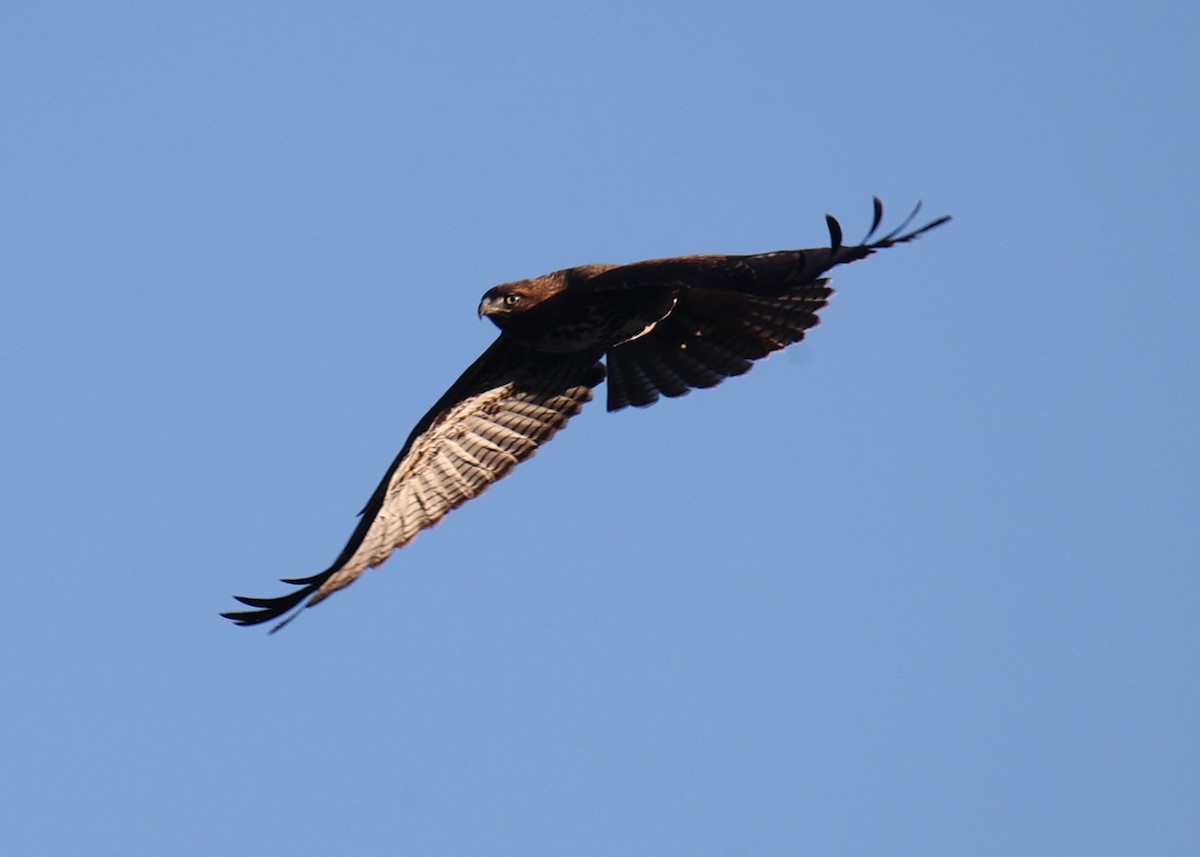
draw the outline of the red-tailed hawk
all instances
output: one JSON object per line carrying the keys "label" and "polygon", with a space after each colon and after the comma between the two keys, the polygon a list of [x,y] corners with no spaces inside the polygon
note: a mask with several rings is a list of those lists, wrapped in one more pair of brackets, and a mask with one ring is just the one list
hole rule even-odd
{"label": "red-tailed hawk", "polygon": [[823,275],[834,267],[911,240],[951,219],[945,216],[909,231],[920,206],[895,230],[872,241],[882,219],[882,204],[875,198],[872,226],[860,245],[843,245],[839,222],[827,215],[830,246],[752,255],[702,255],[652,260],[626,265],[587,265],[494,287],[484,294],[478,311],[499,326],[501,334],[417,424],[367,504],[345,548],[329,568],[310,577],[282,581],[300,588],[277,598],[236,597],[251,610],[222,614],[241,626],[277,620],[306,601],[309,607],[349,584],[466,501],[482,493],[550,438],[592,398],[592,389],[608,377],[607,408],[642,407],[746,373],[754,361],[801,340],[833,293]]}

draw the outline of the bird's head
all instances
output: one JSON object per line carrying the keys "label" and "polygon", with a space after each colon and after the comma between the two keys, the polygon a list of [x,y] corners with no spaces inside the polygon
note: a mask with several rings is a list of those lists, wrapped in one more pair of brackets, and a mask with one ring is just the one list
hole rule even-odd
{"label": "bird's head", "polygon": [[488,316],[497,324],[502,324],[505,319],[527,312],[541,306],[566,290],[570,271],[564,270],[534,278],[506,283],[496,286],[485,293],[479,306],[479,317]]}
{"label": "bird's head", "polygon": [[529,281],[521,281],[499,285],[492,288],[484,294],[478,309],[478,313],[481,318],[485,316],[492,317],[494,321],[522,310],[535,303],[534,297],[529,287]]}

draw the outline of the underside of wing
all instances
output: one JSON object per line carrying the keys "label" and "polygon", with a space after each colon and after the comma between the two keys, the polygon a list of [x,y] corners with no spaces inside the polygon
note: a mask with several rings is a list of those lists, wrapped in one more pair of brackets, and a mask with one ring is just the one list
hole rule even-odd
{"label": "underside of wing", "polygon": [[641,407],[657,402],[660,396],[679,397],[691,389],[714,387],[727,377],[744,374],[751,368],[752,362],[802,339],[806,331],[818,324],[817,313],[834,293],[823,278],[771,298],[738,293],[689,290],[682,292],[675,310],[646,335],[611,349],[608,354],[608,377],[607,410],[614,411],[630,405]]}
{"label": "underside of wing", "polygon": [[540,355],[510,344],[502,337],[469,368],[416,427],[362,513],[359,525],[333,566],[312,577],[283,581],[301,588],[277,598],[237,597],[252,610],[223,614],[240,625],[251,625],[278,619],[307,600],[309,607],[356,580],[366,569],[383,563],[393,551],[408,544],[421,530],[434,526],[451,510],[480,494],[548,441],[592,396],[591,389],[605,377],[597,354]]}
{"label": "underside of wing", "polygon": [[641,336],[611,348],[608,353],[609,386],[606,405],[611,412],[629,406],[649,406],[662,396],[678,397],[692,389],[716,386],[725,378],[746,373],[754,361],[802,339],[806,331],[818,323],[817,313],[833,294],[824,275],[835,266],[865,258],[876,251],[910,241],[950,219],[944,216],[912,230],[909,226],[920,209],[918,205],[899,227],[880,237],[874,237],[882,221],[883,205],[876,197],[871,227],[861,243],[846,246],[840,224],[831,215],[826,217],[830,240],[827,247],[736,256],[705,255],[651,260],[626,266],[599,266],[590,274],[588,287],[595,292],[635,292],[673,286],[678,300],[672,312]]}

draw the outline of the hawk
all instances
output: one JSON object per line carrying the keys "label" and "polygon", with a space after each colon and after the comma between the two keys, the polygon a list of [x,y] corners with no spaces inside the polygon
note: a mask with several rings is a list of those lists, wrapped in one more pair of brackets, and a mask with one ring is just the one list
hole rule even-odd
{"label": "hawk", "polygon": [[[500,335],[418,422],[366,505],[347,544],[330,567],[310,577],[282,580],[298,589],[275,598],[236,597],[248,610],[221,614],[242,626],[278,620],[302,605],[313,606],[385,560],[455,508],[484,491],[556,434],[592,397],[593,389],[607,378],[607,410],[649,406],[665,396],[671,399],[749,371],[753,362],[802,339],[834,292],[823,275],[834,267],[914,239],[951,219],[947,215],[910,230],[921,204],[894,230],[876,239],[884,208],[876,197],[871,228],[861,244],[844,245],[840,223],[828,214],[829,246],[749,255],[698,255],[650,260],[626,265],[586,265],[497,286],[484,293],[478,312],[498,325]],[[271,629],[278,630],[298,614],[294,613]]]}

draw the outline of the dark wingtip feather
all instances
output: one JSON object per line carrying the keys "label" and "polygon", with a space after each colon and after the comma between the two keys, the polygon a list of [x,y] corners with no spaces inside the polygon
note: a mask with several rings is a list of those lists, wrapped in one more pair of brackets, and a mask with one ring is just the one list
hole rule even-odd
{"label": "dark wingtip feather", "polygon": [[910,229],[911,225],[921,210],[922,204],[919,200],[912,210],[899,226],[881,237],[873,238],[883,221],[884,209],[882,201],[877,197],[872,197],[873,213],[870,229],[858,245],[842,246],[842,231],[837,220],[830,215],[826,215],[831,241],[831,251],[827,257],[823,257],[821,271],[826,271],[836,265],[851,262],[865,258],[878,250],[889,248],[897,244],[909,242],[921,235],[949,221],[951,216],[942,216],[918,228]]}
{"label": "dark wingtip feather", "polygon": [[[300,606],[303,601],[319,588],[320,584],[328,577],[323,573],[313,577],[298,581],[283,581],[289,583],[301,585],[302,588],[282,596],[271,598],[262,598],[242,596],[234,596],[236,600],[255,610],[221,613],[223,617],[229,619],[239,626],[255,625],[277,619]],[[294,614],[272,629],[272,633],[283,627],[299,614]]]}
{"label": "dark wingtip feather", "polygon": [[[239,626],[251,626],[270,621],[279,615],[270,611],[256,610],[257,611],[230,612],[219,614],[223,617],[229,619]],[[300,614],[297,612],[275,625],[269,632],[273,634],[288,624]]]}
{"label": "dark wingtip feather", "polygon": [[326,581],[330,575],[328,571],[324,571],[305,578],[282,578],[280,582],[291,585],[304,586],[318,586]]}
{"label": "dark wingtip feather", "polygon": [[236,611],[221,613],[221,616],[230,620],[240,626],[247,626],[256,625],[269,620],[273,618],[268,611],[262,610],[255,610],[251,611]]}
{"label": "dark wingtip feather", "polygon": [[234,596],[236,600],[245,605],[250,607],[262,609],[270,609],[274,608],[279,600],[278,598],[260,598],[240,596]]}
{"label": "dark wingtip feather", "polygon": [[948,215],[944,215],[925,225],[904,237],[904,240],[909,240],[940,226],[952,220],[952,216]]}
{"label": "dark wingtip feather", "polygon": [[922,208],[923,202],[918,200],[912,211],[909,214],[897,227],[877,242],[881,244],[887,243],[889,244],[898,243],[902,240],[897,237],[907,229]]}
{"label": "dark wingtip feather", "polygon": [[871,225],[866,235],[861,243],[865,245],[868,243],[879,227],[882,221],[884,210],[883,204],[881,200],[878,196],[873,196],[873,217]]}
{"label": "dark wingtip feather", "polygon": [[942,216],[918,228],[906,232],[921,210],[922,204],[919,200],[907,217],[902,221],[900,225],[884,236],[872,242],[866,243],[877,228],[882,216],[882,204],[876,196],[875,201],[875,211],[872,228],[864,242],[864,246],[872,250],[888,248],[897,244],[908,242],[927,232],[944,224],[952,219],[949,215]]}
{"label": "dark wingtip feather", "polygon": [[835,256],[842,245],[843,233],[840,224],[832,215],[827,214],[826,217],[827,226],[830,234],[831,251]]}

